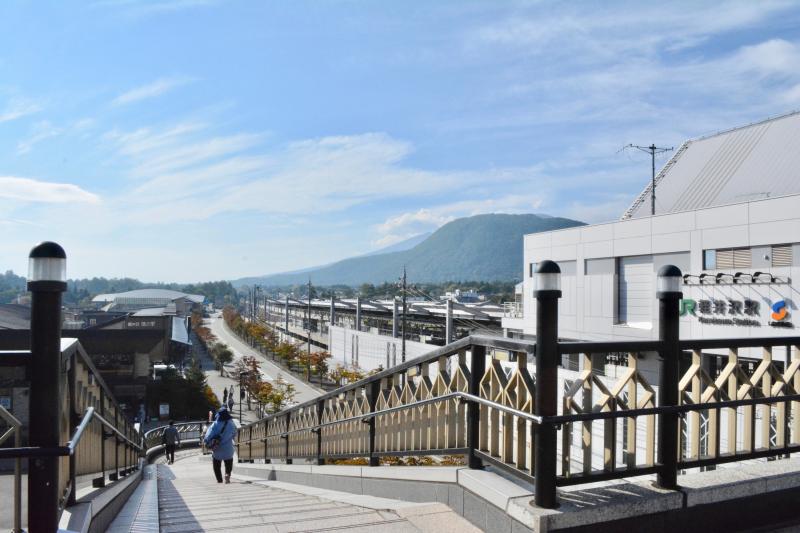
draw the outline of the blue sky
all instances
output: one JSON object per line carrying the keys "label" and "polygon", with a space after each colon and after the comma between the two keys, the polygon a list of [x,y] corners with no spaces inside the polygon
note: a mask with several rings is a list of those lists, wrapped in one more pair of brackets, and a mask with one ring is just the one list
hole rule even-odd
{"label": "blue sky", "polygon": [[27,252],[37,240],[57,240],[68,250],[70,277],[129,275],[150,281],[192,281],[230,278],[302,268],[374,250],[459,217],[488,212],[537,212],[595,222],[617,218],[649,179],[648,155],[618,150],[627,143],[677,146],[685,139],[800,108],[800,6],[795,2],[690,2],[665,5],[621,2],[423,1],[307,1],[121,0],[32,2],[10,0],[0,5],[0,268],[25,272]]}

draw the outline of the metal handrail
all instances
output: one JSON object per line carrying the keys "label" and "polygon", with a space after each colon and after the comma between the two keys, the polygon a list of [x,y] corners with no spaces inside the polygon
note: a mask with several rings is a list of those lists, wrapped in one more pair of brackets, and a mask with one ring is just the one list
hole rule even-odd
{"label": "metal handrail", "polygon": [[[697,412],[767,405],[798,405],[800,394],[775,395],[766,390],[756,398],[723,400],[724,396],[715,395],[712,401],[680,404],[678,398],[665,400],[665,405],[627,409],[625,404],[614,410],[560,415],[554,410],[545,415],[533,414],[482,397],[482,381],[485,377],[485,356],[493,349],[519,354],[518,364],[548,362],[536,361],[537,347],[535,342],[475,335],[457,341],[296,406],[285,409],[247,425],[240,434],[240,445],[250,444],[251,459],[260,454],[254,449],[255,443],[264,442],[264,457],[316,457],[318,461],[341,456],[369,456],[371,467],[379,464],[377,456],[388,453],[409,453],[401,443],[396,452],[378,452],[377,439],[385,437],[376,418],[393,413],[419,409],[427,405],[456,400],[469,404],[463,426],[459,426],[458,431],[466,431],[468,461],[471,468],[478,468],[481,461],[510,470],[513,474],[528,480],[548,481],[542,492],[553,496],[556,484],[571,484],[653,473],[665,476],[678,471],[678,462],[659,458],[642,467],[635,463],[629,468],[575,475],[568,471],[562,476],[546,471],[538,478],[515,462],[506,464],[501,457],[484,453],[479,440],[485,437],[481,407],[532,423],[539,439],[570,427],[572,423],[652,417],[651,424],[659,423],[659,435],[670,435],[667,424],[676,425],[678,419]],[[550,339],[549,353],[592,355],[616,352],[656,352],[662,356],[671,355],[670,361],[677,361],[681,352],[723,348],[733,350],[752,347],[800,346],[800,337],[774,337],[776,338],[623,341],[567,342]],[[470,362],[468,376],[469,390],[452,391],[442,395],[378,409],[376,399],[385,398],[388,389],[403,387],[417,375],[433,377],[427,365],[438,364],[457,353],[461,364],[465,355]],[[706,459],[680,460],[680,464],[703,465],[759,457],[781,455],[800,450],[800,445],[787,444],[768,450],[750,451]],[[343,432],[359,442],[348,454],[326,453],[334,449],[324,446],[327,438],[322,429],[336,426],[350,428]],[[332,402],[338,410],[331,418],[336,418],[343,409],[363,408],[367,412],[335,420],[321,421]],[[556,460],[557,451],[551,436],[549,450],[537,450],[537,461]],[[422,448],[411,452],[436,454],[447,453],[444,449]],[[361,429],[360,422],[368,424],[368,441],[359,440],[367,437],[367,426]],[[285,439],[285,443],[272,446],[277,438]],[[662,446],[663,438],[659,436],[654,445]],[[555,393],[557,384],[551,383],[551,392]],[[309,434],[316,433],[316,446]],[[552,502],[536,502],[548,507]],[[542,383],[536,381],[537,394]],[[414,388],[408,400],[414,400]],[[516,371],[527,372],[521,365]],[[304,434],[295,440],[291,435]],[[309,425],[307,417],[314,417]]]}
{"label": "metal handrail", "polygon": [[291,434],[307,431],[317,431],[323,428],[348,422],[357,421],[365,422],[372,418],[383,415],[452,399],[460,399],[466,402],[475,402],[527,420],[540,425],[545,420],[543,417],[524,412],[462,391],[456,391],[440,396],[416,401],[416,402],[405,404],[363,414],[333,421],[325,422],[319,424],[267,436],[259,440],[265,441],[267,438],[278,437],[284,437]]}
{"label": "metal handrail", "polygon": [[766,404],[774,404],[795,401],[800,401],[800,393],[791,395],[778,396],[698,403],[669,406],[661,406],[648,408],[626,409],[618,411],[601,411],[589,413],[579,413],[568,415],[541,417],[541,424],[552,424],[559,425],[564,423],[622,418],[632,418],[640,416],[668,414],[684,414],[690,412]]}
{"label": "metal handrail", "polygon": [[69,452],[68,456],[73,454],[82,436],[84,431],[94,417],[102,424],[116,434],[117,438],[127,443],[141,452],[142,446],[134,442],[123,434],[112,424],[96,412],[94,407],[88,407],[80,423],[77,427],[75,432],[70,440],[67,444],[67,448]]}

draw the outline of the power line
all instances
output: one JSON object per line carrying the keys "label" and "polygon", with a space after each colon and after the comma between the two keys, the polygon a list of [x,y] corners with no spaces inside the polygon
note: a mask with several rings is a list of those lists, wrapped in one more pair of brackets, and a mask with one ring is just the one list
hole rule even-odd
{"label": "power line", "polygon": [[655,177],[656,176],[655,169],[655,155],[674,150],[674,147],[656,147],[654,143],[649,146],[642,146],[630,144],[623,147],[622,151],[628,148],[634,148],[644,152],[650,153],[651,157],[651,168],[652,172],[651,179],[651,215],[655,215],[656,188]]}

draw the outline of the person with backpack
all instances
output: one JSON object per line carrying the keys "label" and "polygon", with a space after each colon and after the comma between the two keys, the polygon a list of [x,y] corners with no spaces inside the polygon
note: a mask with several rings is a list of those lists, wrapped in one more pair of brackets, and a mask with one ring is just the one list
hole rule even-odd
{"label": "person with backpack", "polygon": [[162,443],[165,447],[168,464],[173,464],[175,460],[175,451],[176,445],[180,446],[180,436],[178,431],[174,425],[174,421],[170,420],[167,428],[165,428],[162,438]]}
{"label": "person with backpack", "polygon": [[211,424],[206,433],[204,441],[208,449],[212,450],[212,458],[213,470],[218,483],[223,483],[223,478],[221,468],[222,461],[225,465],[225,475],[224,479],[225,483],[229,483],[233,465],[234,447],[233,440],[236,434],[237,430],[231,415],[226,406],[223,405],[219,410],[213,424]]}

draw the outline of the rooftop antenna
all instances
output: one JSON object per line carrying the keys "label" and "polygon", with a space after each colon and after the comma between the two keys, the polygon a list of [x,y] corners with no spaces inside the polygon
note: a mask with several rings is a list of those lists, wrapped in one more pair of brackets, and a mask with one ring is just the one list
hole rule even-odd
{"label": "rooftop antenna", "polygon": [[644,152],[650,153],[651,157],[651,168],[652,172],[651,179],[651,215],[655,215],[655,205],[656,197],[655,192],[656,188],[655,179],[656,174],[655,171],[655,155],[674,150],[674,147],[656,147],[654,143],[649,146],[642,146],[630,144],[623,147],[623,151],[627,148],[634,148]]}

